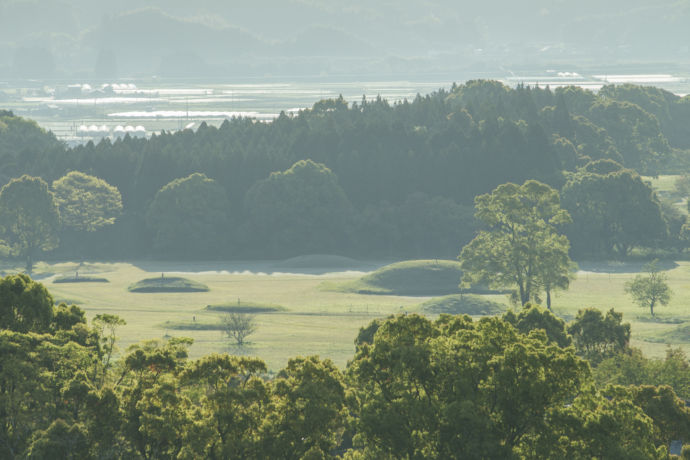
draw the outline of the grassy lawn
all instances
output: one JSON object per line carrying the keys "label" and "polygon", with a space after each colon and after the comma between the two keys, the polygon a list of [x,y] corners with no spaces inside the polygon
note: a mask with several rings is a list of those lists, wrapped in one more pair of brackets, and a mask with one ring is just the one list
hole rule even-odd
{"label": "grassy lawn", "polygon": [[[59,277],[75,273],[78,263],[38,264],[35,276],[47,286],[57,301],[80,304],[90,319],[100,313],[118,314],[128,322],[119,331],[121,350],[138,341],[169,336],[185,336],[195,339],[190,356],[197,357],[214,352],[226,352],[259,356],[275,371],[283,367],[291,356],[317,354],[344,366],[354,353],[353,341],[360,327],[379,317],[401,312],[422,312],[420,305],[432,298],[394,295],[368,295],[329,289],[334,285],[355,282],[362,276],[361,272],[340,272],[317,274],[202,271],[202,265],[190,263],[88,263],[79,267],[79,275],[96,275],[107,279],[109,283],[52,283]],[[685,340],[690,318],[690,262],[665,263],[673,295],[670,306],[656,308],[659,321],[651,321],[649,312],[634,305],[624,291],[624,283],[635,276],[642,264],[580,264],[583,269],[568,291],[557,293],[553,300],[554,311],[566,319],[572,319],[580,308],[595,307],[604,310],[613,308],[624,313],[624,320],[632,324],[633,344],[650,356],[663,356],[669,343],[680,346],[690,354],[690,336]],[[239,304],[256,308],[257,332],[249,338],[250,344],[240,349],[231,345],[221,332],[210,326],[217,323],[225,311],[210,309],[206,306],[233,306]],[[181,276],[208,286],[209,292],[177,293],[131,293],[126,288],[135,281],[160,275],[163,269],[172,276]],[[507,305],[507,296],[494,294],[480,297]]]}
{"label": "grassy lawn", "polygon": [[[581,272],[568,291],[559,293],[553,302],[555,312],[568,319],[575,316],[581,307],[595,307],[605,311],[611,308],[624,313],[624,320],[631,323],[633,345],[640,348],[649,356],[662,357],[669,344],[659,342],[662,337],[672,331],[683,326],[683,324],[675,324],[669,320],[690,322],[690,262],[680,260],[666,271],[673,294],[668,306],[658,306],[654,309],[659,321],[652,321],[649,311],[641,308],[631,302],[631,298],[624,291],[624,283],[635,276],[640,264],[620,265],[603,272],[595,271]],[[690,336],[685,343],[675,340],[666,340],[676,346],[680,346],[690,355]],[[609,268],[602,264],[601,271]]]}
{"label": "grassy lawn", "polygon": [[[58,284],[51,282],[58,277],[75,273],[78,264],[74,263],[51,264],[37,264],[35,276],[46,285],[56,300],[79,304],[86,312],[89,319],[100,313],[118,314],[128,323],[119,330],[119,345],[122,350],[139,341],[168,336],[186,336],[196,340],[190,351],[193,358],[214,352],[245,353],[263,358],[272,370],[281,369],[291,356],[317,354],[331,359],[343,367],[354,352],[353,342],[360,327],[379,317],[403,311],[413,311],[415,306],[429,297],[413,297],[370,295],[325,291],[320,286],[324,281],[341,282],[358,278],[362,273],[346,272],[332,274],[240,273],[234,274],[200,271],[197,263],[161,263],[151,264],[107,263],[85,264],[79,268],[79,275],[94,274],[107,279],[109,283],[90,283]],[[256,314],[257,332],[249,338],[249,344],[241,349],[230,345],[219,330],[179,330],[180,324],[217,322],[224,312],[205,308],[209,305],[236,305],[239,298],[241,305],[281,306],[271,311]],[[159,276],[162,270],[171,276],[183,276],[187,279],[205,284],[211,289],[207,292],[181,293],[132,293],[127,290],[128,286],[141,279]],[[166,329],[165,322],[170,322],[171,327]]]}

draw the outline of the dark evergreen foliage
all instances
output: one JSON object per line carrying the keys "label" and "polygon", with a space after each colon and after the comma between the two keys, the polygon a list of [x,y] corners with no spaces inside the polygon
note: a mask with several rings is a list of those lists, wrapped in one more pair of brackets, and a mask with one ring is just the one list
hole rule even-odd
{"label": "dark evergreen foliage", "polygon": [[[282,114],[270,124],[243,118],[227,119],[219,128],[202,124],[196,133],[189,130],[157,135],[148,140],[129,138],[67,149],[33,123],[4,112],[0,113],[0,184],[27,173],[50,182],[74,170],[94,175],[117,187],[122,195],[124,212],[114,225],[103,229],[86,241],[67,241],[63,244],[79,244],[84,256],[119,257],[149,253],[158,237],[146,224],[155,194],[170,182],[197,173],[204,174],[226,192],[227,220],[205,244],[214,248],[207,257],[266,257],[322,251],[353,255],[409,257],[451,257],[472,238],[475,226],[468,209],[475,197],[507,182],[521,183],[534,178],[559,189],[566,181],[562,171],[573,171],[593,160],[610,159],[642,174],[654,174],[680,158],[677,148],[688,147],[682,128],[690,118],[687,101],[659,90],[635,86],[606,87],[598,94],[574,87],[556,89],[522,86],[512,89],[498,82],[477,80],[394,104],[380,98],[349,104],[341,98],[321,101],[295,115]],[[304,160],[328,169],[339,191],[326,192],[313,205],[322,210],[294,207],[290,212],[294,226],[287,217],[269,216],[254,207],[260,196],[273,193],[271,173],[287,172]],[[342,225],[326,242],[322,236],[304,234],[304,228],[321,228],[328,213],[336,214]],[[190,257],[183,244],[165,248],[170,257]],[[293,189],[311,190],[307,174],[297,175]],[[180,241],[189,236],[171,234],[168,241]],[[576,258],[581,246],[574,244]]]}

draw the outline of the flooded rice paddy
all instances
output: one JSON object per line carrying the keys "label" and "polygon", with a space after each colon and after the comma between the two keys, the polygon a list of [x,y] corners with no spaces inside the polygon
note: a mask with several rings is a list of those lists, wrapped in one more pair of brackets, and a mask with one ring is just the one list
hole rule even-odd
{"label": "flooded rice paddy", "polygon": [[[16,114],[36,120],[41,126],[54,132],[56,136],[71,145],[99,140],[105,137],[117,138],[127,126],[144,128],[146,136],[163,131],[174,131],[187,128],[194,129],[204,122],[218,127],[226,118],[247,117],[262,121],[271,121],[282,112],[291,113],[310,107],[318,100],[342,96],[349,103],[380,97],[391,102],[414,99],[418,94],[424,95],[443,88],[448,90],[453,83],[449,78],[424,81],[391,80],[387,81],[283,81],[223,82],[163,81],[153,78],[118,82],[101,82],[93,81],[56,84],[49,82],[31,82],[31,87],[22,87],[0,82],[0,108],[13,110]],[[681,96],[690,93],[690,76],[665,73],[606,74],[600,71],[588,74],[565,70],[551,70],[480,76],[500,80],[511,87],[520,84],[556,87],[574,85],[596,91],[604,85],[629,83],[658,86]],[[456,79],[460,82],[479,76],[473,75]],[[98,130],[88,128],[97,126]]]}

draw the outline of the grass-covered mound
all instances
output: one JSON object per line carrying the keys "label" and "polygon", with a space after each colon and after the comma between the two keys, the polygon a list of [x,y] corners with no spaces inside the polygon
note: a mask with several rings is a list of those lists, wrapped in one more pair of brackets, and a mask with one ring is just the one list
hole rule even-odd
{"label": "grass-covered mound", "polygon": [[467,294],[455,294],[446,296],[435,298],[421,304],[420,307],[423,312],[439,314],[444,313],[450,314],[485,315],[492,315],[500,313],[507,309],[503,304],[475,295]]}
{"label": "grass-covered mound", "polygon": [[211,323],[207,322],[195,321],[179,321],[175,322],[171,321],[166,321],[158,326],[165,329],[176,330],[183,330],[206,331],[213,331],[215,330],[220,331],[224,329],[223,323],[219,322]]}
{"label": "grass-covered mound", "polygon": [[352,292],[362,294],[372,294],[418,296],[445,295],[459,293],[459,285],[462,274],[459,262],[448,260],[413,260],[394,263],[383,267],[354,281],[338,284],[326,285],[326,289],[344,292]]}
{"label": "grass-covered mound", "polygon": [[57,284],[64,283],[107,283],[110,281],[105,278],[89,276],[70,276],[68,277],[66,276],[64,277],[57,278],[52,282]]}
{"label": "grass-covered mound", "polygon": [[233,313],[241,313],[258,314],[279,312],[283,312],[287,310],[286,308],[278,305],[255,303],[257,302],[247,302],[243,301],[239,303],[234,303],[214,305],[207,305],[206,310],[218,312]]}
{"label": "grass-covered mound", "polygon": [[209,291],[209,287],[202,283],[180,277],[155,277],[141,280],[127,287],[130,292],[141,293],[178,292],[202,292]]}

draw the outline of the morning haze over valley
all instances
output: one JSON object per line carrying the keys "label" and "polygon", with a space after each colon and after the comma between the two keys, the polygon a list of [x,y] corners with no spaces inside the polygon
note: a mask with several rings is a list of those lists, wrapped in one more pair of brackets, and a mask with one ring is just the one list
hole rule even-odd
{"label": "morning haze over valley", "polygon": [[690,459],[690,1],[385,1],[337,0],[177,1],[0,0],[0,459],[601,459]]}

